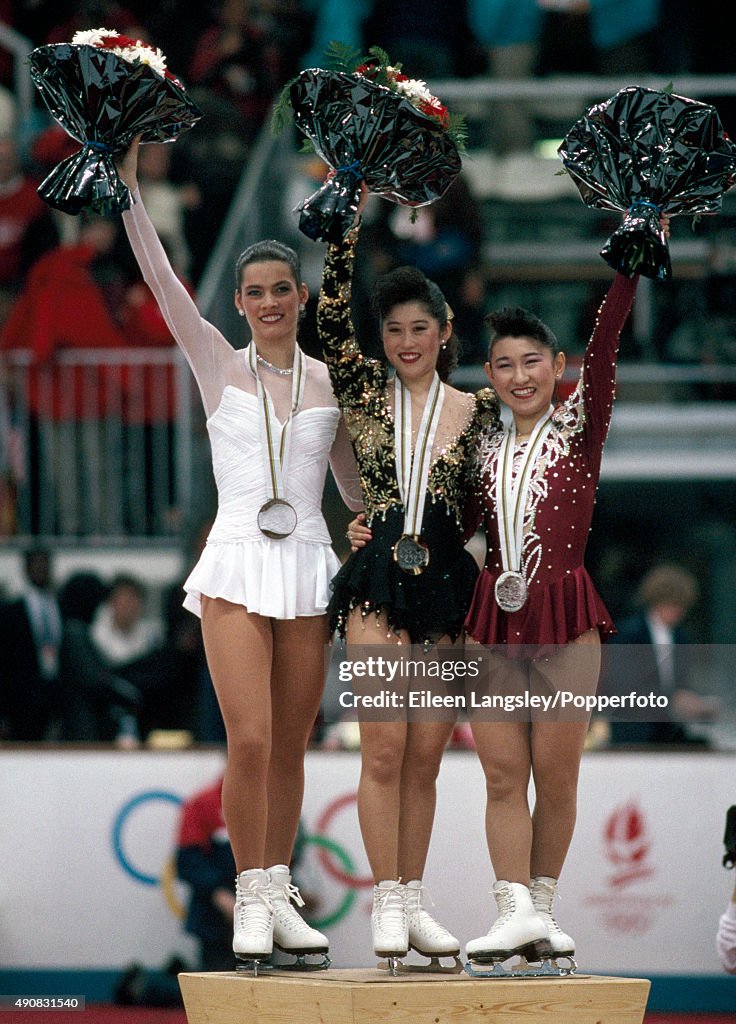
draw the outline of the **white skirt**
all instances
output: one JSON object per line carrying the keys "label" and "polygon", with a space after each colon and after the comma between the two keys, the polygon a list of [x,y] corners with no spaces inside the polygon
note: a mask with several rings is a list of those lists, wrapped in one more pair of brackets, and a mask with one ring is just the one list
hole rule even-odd
{"label": "white skirt", "polygon": [[289,538],[279,540],[263,539],[241,542],[209,542],[184,585],[186,596],[183,603],[185,608],[201,618],[201,596],[222,598],[245,607],[248,611],[272,618],[287,619],[324,614],[330,597],[330,582],[340,567],[340,562],[330,545],[318,543],[313,544]]}

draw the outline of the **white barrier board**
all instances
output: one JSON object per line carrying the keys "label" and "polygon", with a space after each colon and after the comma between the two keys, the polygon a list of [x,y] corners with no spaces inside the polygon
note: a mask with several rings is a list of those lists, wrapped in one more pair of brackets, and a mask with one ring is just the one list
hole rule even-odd
{"label": "white barrier board", "polygon": [[[159,968],[174,951],[192,957],[194,947],[183,933],[179,913],[187,888],[169,878],[180,801],[217,777],[223,762],[219,751],[157,752],[46,750],[0,750],[0,944],[4,968],[117,968],[133,960]],[[733,876],[720,867],[725,810],[736,801],[736,754],[605,753],[586,754],[582,765],[577,829],[560,887],[559,922],[577,940],[579,962],[586,971],[646,974],[720,974],[713,943],[716,926],[732,887]],[[357,753],[309,752],[303,820],[311,837],[300,881],[318,899],[318,915],[326,921],[335,967],[370,965],[370,879],[358,829],[355,797],[360,765]],[[436,821],[425,879],[431,912],[464,942],[486,932],[493,918],[490,888],[493,880],[484,839],[484,781],[475,753],[451,751],[444,758],[439,782]]]}

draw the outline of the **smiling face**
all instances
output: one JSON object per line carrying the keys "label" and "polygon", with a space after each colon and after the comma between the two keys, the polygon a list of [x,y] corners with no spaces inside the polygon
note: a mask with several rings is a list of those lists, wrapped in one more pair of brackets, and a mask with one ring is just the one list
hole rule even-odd
{"label": "smiling face", "polygon": [[436,366],[441,344],[447,340],[451,332],[451,326],[448,322],[442,328],[437,319],[432,316],[423,303],[413,301],[397,304],[390,309],[382,321],[381,330],[382,340],[386,357],[404,383],[420,382],[432,377]]}
{"label": "smiling face", "polygon": [[549,347],[534,339],[526,337],[504,336],[495,340],[490,355],[490,363],[486,363],[486,373],[499,398],[511,410],[518,430],[523,430],[534,425],[547,409],[553,399],[556,382],[561,375],[565,364],[564,353],[553,354]]}
{"label": "smiling face", "polygon": [[235,294],[235,304],[245,315],[257,346],[260,341],[268,346],[282,342],[294,343],[301,305],[307,301],[308,293],[305,284],[298,285],[288,263],[278,260],[250,262],[242,270],[240,287]]}

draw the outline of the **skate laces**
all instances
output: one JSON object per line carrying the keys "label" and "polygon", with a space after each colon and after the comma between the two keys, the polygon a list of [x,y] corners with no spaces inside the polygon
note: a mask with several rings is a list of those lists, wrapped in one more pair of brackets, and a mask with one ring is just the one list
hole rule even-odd
{"label": "skate laces", "polygon": [[406,917],[406,905],[402,893],[403,886],[398,881],[388,887],[382,888],[375,886],[374,891],[374,908],[376,913],[380,918],[383,926],[388,923],[402,928]]}
{"label": "skate laces", "polygon": [[407,886],[405,890],[407,897],[407,915],[409,919],[410,926],[423,930],[430,938],[443,939],[448,934],[446,929],[434,919],[432,915],[423,907],[422,902],[424,896],[433,907],[434,903],[426,887],[422,885],[418,888],[411,888]]}
{"label": "skate laces", "polygon": [[238,883],[238,898],[236,904],[238,927],[243,928],[253,926],[269,929],[273,911],[269,891],[269,887],[256,879],[253,879],[246,887]]}
{"label": "skate laces", "polygon": [[549,930],[558,935],[564,935],[552,912],[555,897],[562,899],[554,885],[537,878],[533,883],[532,899],[535,911],[542,916]]}
{"label": "skate laces", "polygon": [[557,895],[556,887],[547,882],[543,881],[539,879],[535,879],[532,886],[532,898],[533,904],[538,913],[543,913],[551,915],[554,902],[555,895]]}
{"label": "skate laces", "polygon": [[288,906],[292,900],[298,907],[303,907],[306,903],[301,896],[299,888],[290,882],[288,883],[277,883],[271,882],[271,886],[275,889],[278,895],[283,895]]}
{"label": "skate laces", "polygon": [[501,924],[505,922],[514,912],[516,908],[516,901],[514,893],[510,886],[504,886],[503,888],[497,889],[493,889],[491,893],[495,900],[497,905],[498,915],[496,920],[493,924],[491,931]]}

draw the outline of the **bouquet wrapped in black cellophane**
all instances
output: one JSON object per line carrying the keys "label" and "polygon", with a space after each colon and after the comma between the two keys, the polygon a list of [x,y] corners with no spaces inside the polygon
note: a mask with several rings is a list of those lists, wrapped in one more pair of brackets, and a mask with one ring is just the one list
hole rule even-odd
{"label": "bouquet wrapped in black cellophane", "polygon": [[626,216],[601,251],[601,256],[614,269],[631,277],[637,274],[663,280],[671,279],[671,261],[660,218],[680,214],[710,214],[720,212],[723,194],[736,182],[736,148],[728,137],[713,106],[664,91],[635,86],[623,89],[611,98],[590,108],[568,133],[557,151],[588,207],[622,211]]}
{"label": "bouquet wrapped in black cellophane", "polygon": [[159,50],[103,29],[77,34],[99,40],[94,44],[77,42],[40,46],[31,53],[29,59],[31,76],[52,116],[82,148],[58,164],[40,185],[38,192],[49,205],[72,215],[86,210],[101,214],[119,213],[130,206],[129,190],[118,175],[113,158],[127,149],[135,136],[142,135],[142,142],[169,142],[195,124],[203,116],[186,92],[182,83],[165,69],[165,59]]}
{"label": "bouquet wrapped in black cellophane", "polygon": [[402,205],[417,207],[432,203],[446,192],[461,169],[459,150],[465,136],[461,118],[453,118],[436,97],[432,96],[424,83],[404,76],[399,65],[391,66],[385,53],[376,47],[351,71],[343,60],[341,69],[305,69],[288,87],[288,100],[293,110],[295,123],[334,172],[317,191],[300,205],[299,230],[316,241],[339,242],[346,236],[354,220],[363,179],[370,192]]}

